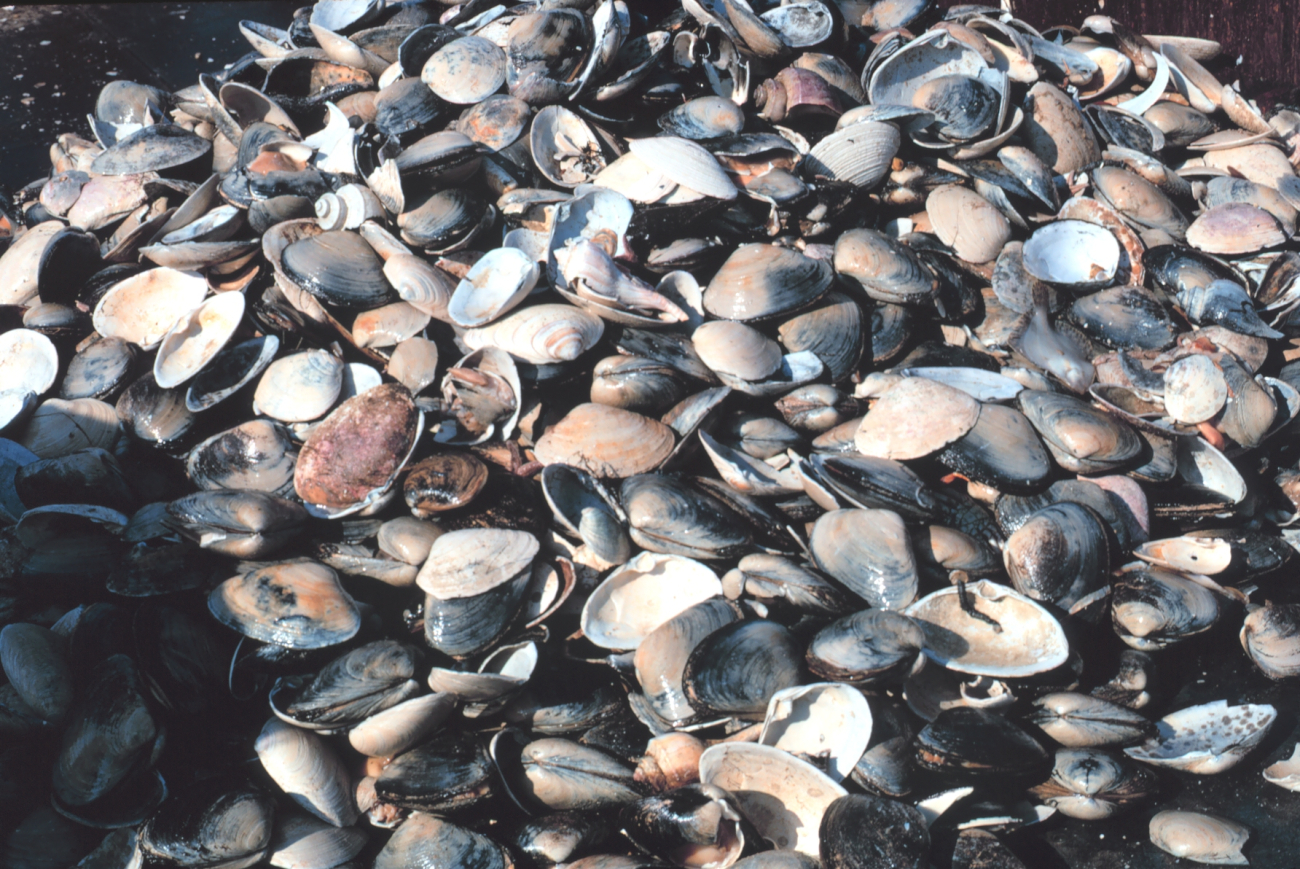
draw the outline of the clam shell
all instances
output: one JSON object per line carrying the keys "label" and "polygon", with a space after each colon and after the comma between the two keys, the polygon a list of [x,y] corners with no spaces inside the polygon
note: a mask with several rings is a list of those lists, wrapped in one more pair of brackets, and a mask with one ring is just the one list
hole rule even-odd
{"label": "clam shell", "polygon": [[911,249],[876,231],[868,229],[853,229],[842,234],[836,242],[833,262],[837,273],[854,279],[862,285],[870,297],[879,301],[898,304],[922,304],[938,294],[939,284],[934,274]]}
{"label": "clam shell", "polygon": [[1241,824],[1215,815],[1179,810],[1165,810],[1154,815],[1149,823],[1150,841],[1162,850],[1179,858],[1212,865],[1248,865],[1248,859],[1240,852],[1250,835],[1249,829]]}
{"label": "clam shell", "polygon": [[1107,285],[1113,280],[1120,264],[1121,253],[1119,244],[1114,235],[1101,226],[1078,220],[1057,220],[1037,229],[1024,244],[1023,253],[1024,265],[1029,274],[1037,279],[1082,290],[1099,288]]}
{"label": "clam shell", "polygon": [[1287,233],[1275,217],[1261,208],[1245,203],[1234,202],[1209,207],[1187,229],[1187,242],[1193,247],[1208,253],[1231,256],[1252,253],[1286,243]]}
{"label": "clam shell", "polygon": [[1026,98],[1027,117],[1020,130],[1027,146],[1057,174],[1077,172],[1100,159],[1101,151],[1093,132],[1072,100],[1056,87],[1045,82],[1039,82],[1031,88]]}
{"label": "clam shell", "polygon": [[294,471],[294,490],[311,512],[331,518],[337,518],[368,506],[390,487],[411,453],[422,429],[422,416],[405,386],[390,383],[369,389],[344,402],[312,430],[302,447]]}
{"label": "clam shell", "polygon": [[915,459],[930,455],[969,432],[975,425],[980,412],[980,404],[965,392],[935,381],[920,377],[904,379],[881,397],[862,420],[854,437],[855,446],[861,454],[874,457],[901,460]]}
{"label": "clam shell", "polygon": [[757,744],[772,746],[796,755],[827,757],[829,777],[837,781],[843,780],[852,770],[870,742],[873,722],[870,708],[862,692],[851,686],[833,682],[805,685],[782,690],[771,696]]}
{"label": "clam shell", "polygon": [[101,298],[94,311],[93,320],[96,331],[104,337],[118,337],[140,346],[144,350],[154,350],[177,321],[200,305],[209,290],[206,279],[197,274],[166,268],[155,268],[140,273],[117,284]]}
{"label": "clam shell", "polygon": [[916,596],[918,577],[915,558],[902,518],[892,511],[877,509],[842,509],[824,513],[815,523],[809,539],[809,547],[818,566],[872,606],[882,609],[898,610],[910,604]]}
{"label": "clam shell", "polygon": [[606,405],[588,403],[579,405],[546,431],[538,441],[534,451],[538,460],[544,464],[561,463],[572,465],[598,478],[625,478],[652,471],[665,461],[672,452],[675,442],[673,430],[664,424],[632,412]]}
{"label": "clam shell", "polygon": [[573,306],[561,304],[540,304],[526,307],[488,325],[466,331],[462,339],[465,345],[473,351],[491,346],[500,349],[525,362],[540,365],[572,361],[592,347],[602,336],[604,329],[603,319]]}
{"label": "clam shell", "polygon": [[42,459],[57,458],[88,448],[97,447],[112,450],[120,434],[120,426],[117,412],[113,406],[97,399],[83,398],[71,400],[48,399],[41,403],[20,433],[13,439]]}
{"label": "clam shell", "polygon": [[745,244],[737,248],[719,269],[704,291],[703,306],[708,313],[721,319],[747,321],[775,316],[802,308],[814,302],[829,290],[834,281],[834,272],[829,263],[811,258],[788,248],[762,244]]}
{"label": "clam shell", "polygon": [[848,794],[841,786],[811,765],[776,747],[737,742],[717,744],[706,750],[699,759],[701,783],[718,786],[734,795],[743,816],[754,825],[758,833],[780,850],[793,850],[815,858],[819,856],[819,829],[822,816],[833,801]]}
{"label": "clam shell", "polygon": [[343,380],[343,363],[334,355],[322,350],[311,350],[281,358],[265,369],[259,382],[254,397],[254,411],[284,422],[303,422],[320,418],[334,403],[341,392]]}
{"label": "clam shell", "polygon": [[1052,669],[1064,663],[1069,655],[1068,641],[1059,622],[1042,606],[1011,588],[984,580],[966,585],[976,609],[994,619],[1001,627],[1000,632],[987,622],[968,615],[962,608],[957,588],[940,589],[902,611],[919,625],[926,638],[923,654],[950,670],[1001,679],[1021,678]]}
{"label": "clam shell", "polygon": [[201,370],[191,383],[186,393],[186,406],[192,412],[200,412],[213,406],[234,394],[253,379],[262,373],[271,362],[279,348],[279,338],[272,335],[256,338],[228,347]]}
{"label": "clam shell", "polygon": [[38,295],[39,264],[51,239],[66,229],[65,224],[58,220],[48,220],[34,226],[12,243],[0,258],[0,294],[0,304],[11,305],[24,305]]}
{"label": "clam shell", "polygon": [[584,635],[597,646],[612,649],[635,649],[648,634],[689,607],[722,593],[722,586],[716,574],[702,563],[677,555],[643,552],[611,573],[591,594],[582,610],[581,624]]}
{"label": "clam shell", "polygon": [[729,375],[750,381],[761,381],[777,371],[782,361],[781,348],[776,342],[749,326],[733,321],[720,320],[707,322],[698,327],[692,335],[692,342],[701,360],[716,373]]}
{"label": "clam shell", "polygon": [[154,363],[155,380],[161,388],[175,388],[193,377],[220,353],[237,329],[244,313],[245,303],[243,293],[230,292],[215,295],[181,318],[161,340]]}
{"label": "clam shell", "polygon": [[628,142],[629,151],[655,170],[662,173],[675,183],[709,197],[725,200],[735,199],[738,194],[735,186],[712,154],[691,140],[673,136],[659,136],[647,139],[633,139]]}
{"label": "clam shell", "polygon": [[364,831],[354,828],[340,828],[307,815],[287,816],[281,814],[277,819],[267,858],[270,865],[279,869],[317,869],[329,865],[340,865],[358,855],[368,840]]}
{"label": "clam shell", "polygon": [[431,694],[406,700],[370,716],[347,732],[349,744],[361,754],[372,757],[391,757],[412,748],[438,729],[455,710],[456,698],[449,694]]}
{"label": "clam shell", "polygon": [[1157,723],[1157,734],[1143,744],[1124,749],[1126,755],[1145,763],[1206,775],[1221,772],[1234,766],[1264,739],[1277,716],[1276,708],[1266,704],[1247,704],[1230,707],[1225,699],[1183,709],[1165,716]]}
{"label": "clam shell", "polygon": [[254,745],[260,762],[267,773],[286,794],[303,808],[322,820],[337,827],[349,827],[357,820],[358,812],[352,792],[351,779],[341,761],[325,741],[313,732],[291,725],[272,717],[262,729]]}
{"label": "clam shell", "polygon": [[292,491],[293,467],[296,460],[296,452],[288,431],[283,425],[266,420],[254,419],[212,436],[192,449],[187,457],[186,470],[191,481],[201,489],[213,490],[223,488],[263,491],[284,497]]}
{"label": "clam shell", "polygon": [[504,50],[481,36],[466,36],[449,43],[436,51],[423,66],[420,77],[437,96],[453,104],[472,105],[479,103],[499,90],[506,80],[507,59]]}
{"label": "clam shell", "polygon": [[808,171],[835,181],[843,181],[864,189],[874,188],[887,174],[891,163],[901,144],[901,135],[897,127],[892,124],[875,121],[863,121],[839,129],[823,138],[810,151],[805,161]]}
{"label": "clam shell", "polygon": [[539,542],[528,532],[497,528],[475,528],[448,532],[435,540],[428,556],[417,577],[417,583],[423,591],[444,601],[478,595],[495,588],[527,570],[539,551]]}
{"label": "clam shell", "polygon": [[354,601],[340,586],[335,572],[326,566],[311,562],[290,563],[270,565],[226,580],[209,594],[208,607],[218,621],[244,635],[263,642],[301,649],[322,648],[343,642],[355,635],[362,623]]}
{"label": "clam shell", "polygon": [[468,328],[485,325],[516,307],[535,288],[540,273],[538,264],[524,252],[515,248],[503,247],[490,251],[478,260],[456,288],[447,307],[447,313],[456,324]]}
{"label": "clam shell", "polygon": [[450,323],[448,308],[456,286],[454,279],[444,271],[411,254],[396,254],[388,257],[383,267],[384,275],[395,289],[399,297],[435,319]]}
{"label": "clam shell", "polygon": [[1269,782],[1293,791],[1300,789],[1300,743],[1297,743],[1290,757],[1276,762],[1264,769],[1263,774],[1264,779]]}
{"label": "clam shell", "polygon": [[1217,414],[1227,400],[1228,388],[1223,373],[1208,356],[1195,354],[1179,360],[1171,365],[1164,374],[1164,405],[1171,419],[1180,423],[1194,425],[1209,420]]}
{"label": "clam shell", "polygon": [[28,329],[13,329],[0,335],[0,382],[6,390],[19,390],[41,396],[53,386],[58,373],[59,361],[57,352],[52,342],[44,335]]}
{"label": "clam shell", "polygon": [[944,243],[951,246],[961,259],[974,263],[993,262],[1011,236],[1010,225],[1005,217],[992,203],[970,189],[953,185],[944,185],[932,191],[926,199],[926,208],[935,232]]}

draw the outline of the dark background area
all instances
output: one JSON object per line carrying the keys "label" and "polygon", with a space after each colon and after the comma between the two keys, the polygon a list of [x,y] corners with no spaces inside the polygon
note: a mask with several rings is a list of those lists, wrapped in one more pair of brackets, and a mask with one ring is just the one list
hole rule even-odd
{"label": "dark background area", "polygon": [[[297,4],[288,0],[238,3],[143,3],[108,5],[21,6],[0,8],[0,181],[14,189],[49,173],[48,148],[60,132],[89,133],[86,120],[101,86],[114,79],[136,80],[175,90],[195,82],[200,71],[219,71],[249,50],[236,25],[243,18],[286,27]],[[1258,772],[1266,763],[1289,755],[1299,733],[1300,698],[1292,685],[1270,683],[1249,666],[1230,631],[1224,630],[1214,643],[1199,644],[1191,657],[1175,650],[1164,660],[1179,661],[1180,673],[1167,673],[1168,684],[1185,686],[1179,696],[1165,699],[1157,713],[1215,699],[1274,703],[1283,714],[1263,747],[1238,768],[1216,777],[1163,773],[1160,805],[1218,812],[1248,824],[1254,832],[1247,854],[1254,866],[1275,869],[1300,865],[1300,796],[1264,783]],[[1144,34],[1193,34],[1223,42],[1225,61],[1214,69],[1223,81],[1241,80],[1243,91],[1268,107],[1278,102],[1295,104],[1300,80],[1300,0],[1053,0],[1014,4],[1013,12],[1035,27],[1079,23],[1088,15],[1104,11]],[[1156,851],[1147,841],[1146,824],[1155,806],[1147,805],[1102,824],[1052,822],[1010,837],[1027,864],[1035,869],[1133,869],[1192,865]]]}

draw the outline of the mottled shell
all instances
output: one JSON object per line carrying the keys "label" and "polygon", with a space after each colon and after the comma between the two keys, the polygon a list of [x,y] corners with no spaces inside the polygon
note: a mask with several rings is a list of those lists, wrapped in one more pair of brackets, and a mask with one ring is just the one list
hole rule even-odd
{"label": "mottled shell", "polygon": [[904,379],[880,398],[863,419],[854,437],[858,452],[873,457],[901,460],[921,458],[960,438],[974,427],[979,415],[980,405],[974,398],[962,391],[926,378],[917,377]]}
{"label": "mottled shell", "polygon": [[337,517],[364,506],[391,485],[413,448],[421,427],[421,415],[415,406],[410,393],[403,385],[389,383],[367,390],[345,401],[313,430],[303,445],[294,472],[295,491],[308,507],[322,511],[322,515]]}

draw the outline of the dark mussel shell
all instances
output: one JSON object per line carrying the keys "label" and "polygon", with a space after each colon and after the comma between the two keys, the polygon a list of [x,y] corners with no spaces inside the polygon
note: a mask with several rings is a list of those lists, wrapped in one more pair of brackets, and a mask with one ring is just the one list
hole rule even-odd
{"label": "dark mussel shell", "polygon": [[743,519],[720,500],[681,480],[661,474],[644,474],[627,478],[621,488],[621,497],[629,518],[630,534],[634,542],[649,550],[706,559],[725,558],[740,554],[752,538]]}
{"label": "dark mussel shell", "polygon": [[531,578],[530,572],[524,571],[518,575],[483,593],[466,597],[445,600],[426,594],[424,614],[424,639],[429,646],[445,654],[455,657],[465,657],[486,649],[502,638],[508,630],[522,607]]}
{"label": "dark mussel shell", "polygon": [[809,642],[805,657],[810,671],[823,678],[855,684],[887,681],[905,675],[915,662],[924,644],[924,633],[910,618],[891,611],[870,609],[842,617],[818,631]]}
{"label": "dark mussel shell", "polygon": [[140,830],[140,846],[145,854],[178,866],[247,866],[262,858],[271,840],[276,805],[269,795],[248,784],[241,784],[220,777],[201,781],[166,801]]}
{"label": "dark mussel shell", "polygon": [[834,800],[823,814],[819,831],[819,852],[822,864],[827,869],[922,869],[929,865],[930,837],[927,823],[919,810],[908,804],[877,796],[851,794]]}
{"label": "dark mussel shell", "polygon": [[116,337],[105,338],[97,336],[89,343],[82,347],[70,361],[60,387],[59,396],[64,399],[91,398],[108,400],[126,385],[137,356],[136,346]]}
{"label": "dark mussel shell", "polygon": [[617,831],[609,820],[593,813],[581,812],[556,812],[531,819],[521,824],[511,837],[511,843],[526,860],[539,869],[565,863],[596,853],[615,837]]}
{"label": "dark mussel shell", "polygon": [[391,640],[382,640],[367,644],[344,654],[325,666],[309,681],[286,683],[273,692],[273,705],[292,721],[306,727],[332,729],[353,725],[418,693],[419,685],[414,681],[421,656],[416,647]]}
{"label": "dark mussel shell", "polygon": [[468,869],[512,869],[514,863],[506,850],[488,837],[456,825],[439,817],[417,812],[401,824],[374,860],[373,869],[411,869],[415,867],[464,867]]}
{"label": "dark mussel shell", "polygon": [[1067,609],[1081,598],[1101,588],[1107,580],[1110,567],[1111,547],[1106,523],[1090,508],[1074,502],[1052,504],[1033,514],[1007,541],[1005,551],[1007,570],[1017,590],[1037,600],[1048,601]]}
{"label": "dark mussel shell", "polygon": [[406,808],[442,813],[472,806],[489,798],[494,790],[495,774],[487,752],[473,735],[455,733],[436,736],[431,740],[394,758],[375,781],[375,792],[383,802]]}
{"label": "dark mussel shell", "polygon": [[209,409],[232,395],[245,385],[253,381],[273,360],[280,345],[279,339],[271,334],[226,347],[191,380],[186,394],[186,407],[194,413]]}
{"label": "dark mussel shell", "polygon": [[383,263],[370,245],[358,234],[347,230],[328,231],[295,242],[287,247],[281,256],[284,272],[304,289],[325,303],[337,307],[355,309],[372,309],[396,300],[396,293],[383,274]]}
{"label": "dark mussel shell", "polygon": [[620,814],[625,834],[640,848],[677,866],[691,867],[726,866],[740,856],[747,846],[752,851],[756,833],[743,819],[733,797],[723,789],[708,784],[693,784],[642,799],[623,808]]}
{"label": "dark mussel shell", "polygon": [[763,714],[773,693],[799,684],[801,665],[799,652],[792,635],[782,624],[766,620],[749,620],[728,625],[711,634],[695,647],[686,663],[683,679],[686,694],[692,705],[718,714],[752,718]]}
{"label": "dark mussel shell", "polygon": [[944,710],[914,738],[917,763],[923,768],[941,772],[963,774],[1020,776],[1044,771],[1049,757],[1042,746],[1021,729],[1001,715],[983,709],[962,706]]}

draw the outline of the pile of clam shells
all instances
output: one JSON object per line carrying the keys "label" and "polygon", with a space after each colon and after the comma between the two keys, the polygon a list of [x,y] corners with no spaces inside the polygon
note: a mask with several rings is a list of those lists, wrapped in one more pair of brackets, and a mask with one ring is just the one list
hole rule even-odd
{"label": "pile of clam shells", "polygon": [[[1291,580],[1300,503],[1299,113],[1261,108],[1217,75],[1219,44],[1192,37],[1142,35],[1103,14],[1041,32],[995,7],[930,8],[925,0],[533,0],[516,4],[321,0],[281,27],[243,21],[251,53],[174,94],[123,80],[104,87],[85,129],[50,146],[51,171],[0,205],[0,864],[11,869],[194,867],[518,869],[1010,869],[1064,864],[1051,839],[1126,818],[1126,856],[1237,865],[1266,852],[1300,806],[1294,687],[1300,668],[1300,596]],[[1207,800],[1202,782],[1236,768],[1237,800]],[[1235,676],[1206,685],[1205,668],[1223,665]]]}

